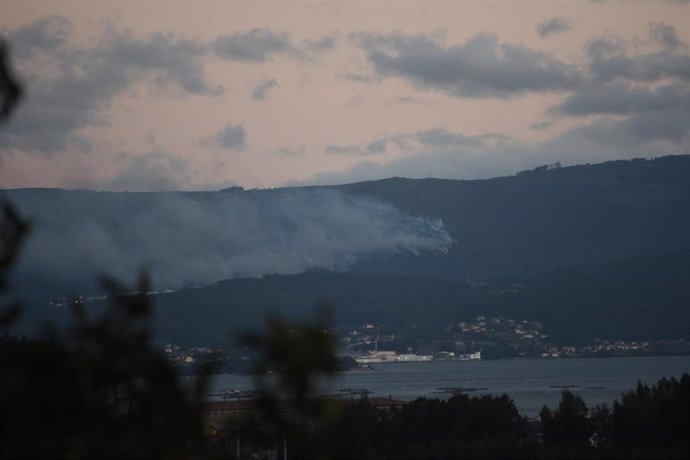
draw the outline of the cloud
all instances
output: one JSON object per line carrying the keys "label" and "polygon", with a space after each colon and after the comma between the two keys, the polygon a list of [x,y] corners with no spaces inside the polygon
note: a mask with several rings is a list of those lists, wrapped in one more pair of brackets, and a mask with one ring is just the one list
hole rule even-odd
{"label": "cloud", "polygon": [[353,42],[367,53],[367,58],[377,76],[382,78],[397,77],[403,78],[418,88],[441,91],[456,97],[472,97],[476,98],[491,97],[505,98],[529,92],[565,91],[577,86],[580,80],[580,72],[575,66],[565,63],[546,53],[519,45],[501,43],[496,35],[489,33],[481,33],[472,37],[464,44],[445,46],[427,35],[407,35],[399,33],[382,34],[370,33],[358,33],[350,35]]}
{"label": "cloud", "polygon": [[[597,122],[579,127],[579,136],[601,140],[608,137],[626,145],[635,145],[642,143],[642,149],[647,143],[664,142],[664,148],[674,150],[679,147],[686,146],[690,135],[690,53],[686,44],[680,41],[674,28],[663,23],[651,23],[648,42],[632,45],[617,37],[601,37],[591,41],[587,46],[588,66],[588,79],[578,88],[549,110],[551,114],[571,117],[598,116]],[[603,129],[610,130],[608,136]]]}
{"label": "cloud", "polygon": [[34,223],[34,232],[26,247],[18,271],[32,275],[33,279],[50,279],[68,286],[79,285],[103,272],[128,280],[144,265],[150,268],[157,288],[178,288],[191,285],[203,285],[234,277],[297,273],[313,268],[342,269],[363,258],[379,253],[435,251],[451,245],[452,241],[439,221],[405,214],[392,206],[372,199],[346,195],[334,190],[286,190],[251,192],[232,191],[209,193],[126,194],[32,190],[6,192]]}
{"label": "cloud", "polygon": [[230,150],[240,150],[246,147],[246,137],[243,125],[226,124],[220,131],[200,141],[200,144],[204,146],[215,146]]}
{"label": "cloud", "polygon": [[337,44],[337,34],[327,34],[318,39],[313,40],[307,39],[302,42],[302,48],[306,53],[311,54],[319,54],[334,50]]}
{"label": "cloud", "polygon": [[587,54],[590,79],[601,82],[607,82],[620,79],[643,83],[650,83],[670,78],[685,81],[690,80],[690,54],[686,45],[679,41],[674,27],[659,23],[652,23],[650,27],[650,44],[663,46],[660,50],[647,50],[631,52],[628,44],[623,40],[617,37],[599,37],[589,42],[587,49]]}
{"label": "cloud", "polygon": [[252,92],[252,99],[255,101],[264,101],[269,91],[279,86],[276,79],[266,79],[268,80],[263,80],[256,85]]}
{"label": "cloud", "polygon": [[35,52],[52,52],[57,50],[65,44],[72,34],[72,23],[63,17],[53,15],[45,18],[40,19],[32,23],[10,32],[7,37],[8,41],[14,45],[14,53],[17,58],[25,58]]}
{"label": "cloud", "polygon": [[107,190],[139,192],[140,191],[170,191],[183,189],[189,181],[187,159],[173,156],[158,148],[145,154],[128,156],[119,170],[115,175],[103,188]]}
{"label": "cloud", "polygon": [[331,144],[326,147],[325,152],[329,154],[344,155],[361,155],[365,156],[376,155],[380,155],[386,153],[389,143],[396,143],[399,147],[403,141],[403,138],[399,136],[385,136],[371,141],[364,145],[349,144],[343,145]]}
{"label": "cloud", "polygon": [[117,69],[131,70],[134,75],[154,76],[154,83],[160,86],[170,85],[179,88],[188,93],[206,95],[218,95],[221,89],[210,85],[206,80],[200,57],[205,55],[205,46],[194,41],[178,37],[173,34],[154,33],[143,39],[137,38],[130,31],[126,30],[122,32],[114,32],[108,35],[102,47],[89,53],[92,59],[98,57],[107,64],[106,71],[113,72]]}
{"label": "cloud", "polygon": [[537,34],[542,38],[546,38],[551,35],[566,32],[571,28],[571,24],[569,20],[565,18],[561,17],[553,17],[538,24],[536,28]]}
{"label": "cloud", "polygon": [[331,154],[372,156],[387,153],[389,143],[403,151],[412,151],[424,148],[442,148],[462,146],[467,147],[478,147],[486,145],[487,141],[502,138],[500,135],[492,134],[477,136],[468,136],[461,133],[452,132],[444,128],[435,128],[409,133],[401,133],[383,136],[363,145],[352,144],[342,145],[331,144],[326,147],[325,152]]}
{"label": "cloud", "polygon": [[336,42],[336,35],[326,35],[318,39],[308,39],[298,43],[294,43],[289,33],[264,28],[255,28],[248,31],[241,31],[217,37],[211,44],[211,48],[216,55],[227,60],[246,62],[265,62],[270,60],[275,56],[280,55],[298,59],[310,59],[335,48]]}
{"label": "cloud", "polygon": [[272,152],[274,156],[283,157],[290,157],[294,158],[303,156],[305,152],[305,146],[292,147],[288,147],[282,146],[277,148]]}
{"label": "cloud", "polygon": [[546,140],[533,143],[528,143],[490,134],[476,137],[476,142],[462,143],[413,144],[407,155],[379,161],[362,161],[345,170],[317,173],[306,182],[327,184],[339,184],[393,177],[423,178],[430,177],[453,179],[483,179],[508,175],[544,164],[560,163],[569,165],[637,157],[651,158],[671,154],[687,154],[690,150],[689,117],[680,107],[660,112],[650,111],[624,117],[617,116],[613,117],[601,116],[576,126]]}
{"label": "cloud", "polygon": [[435,129],[420,131],[416,133],[417,140],[422,144],[426,146],[436,147],[459,146],[477,146],[485,144],[480,137],[467,136],[461,133],[450,132],[444,128],[435,128]]}
{"label": "cloud", "polygon": [[16,66],[25,79],[31,81],[27,96],[0,138],[0,149],[12,149],[41,153],[51,153],[71,148],[88,149],[88,141],[81,136],[79,130],[88,126],[107,123],[107,111],[112,100],[136,82],[147,81],[157,90],[164,88],[184,94],[218,95],[221,89],[208,84],[201,61],[204,54],[203,45],[171,34],[153,34],[143,37],[137,37],[127,30],[110,29],[101,39],[86,45],[70,44],[72,25],[68,20],[54,16],[30,24],[11,32],[17,57]]}
{"label": "cloud", "polygon": [[649,24],[650,30],[650,36],[652,40],[661,45],[667,49],[676,49],[681,43],[676,30],[675,27],[666,24],[662,22],[655,22]]}
{"label": "cloud", "polygon": [[369,154],[381,154],[386,152],[387,143],[387,139],[380,139],[367,144],[365,151]]}
{"label": "cloud", "polygon": [[378,138],[364,145],[349,144],[343,145],[331,144],[326,146],[325,152],[329,154],[344,155],[361,155],[365,156],[374,155],[380,155],[386,153],[388,144],[393,142],[399,145],[404,140],[399,136],[383,136],[385,137]]}
{"label": "cloud", "polygon": [[230,34],[221,36],[217,38],[212,42],[211,47],[216,54],[224,59],[251,62],[263,62],[268,60],[272,55],[289,53],[293,51],[293,46],[290,36],[284,32],[275,32],[269,29],[264,29],[256,28],[249,31]]}
{"label": "cloud", "polygon": [[621,82],[615,82],[599,85],[591,85],[566,97],[556,108],[558,112],[573,116],[583,116],[595,114],[606,114],[627,115],[645,112],[660,112],[679,109],[686,109],[690,112],[690,86],[686,84],[673,83],[655,87],[656,88],[637,87]]}
{"label": "cloud", "polygon": [[339,155],[343,154],[347,155],[360,154],[364,151],[359,146],[352,144],[344,145],[332,144],[328,144],[325,149],[325,153]]}

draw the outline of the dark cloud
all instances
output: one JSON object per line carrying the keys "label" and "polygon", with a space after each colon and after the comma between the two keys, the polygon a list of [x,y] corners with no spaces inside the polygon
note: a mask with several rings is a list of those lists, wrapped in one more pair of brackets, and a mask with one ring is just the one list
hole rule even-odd
{"label": "dark cloud", "polygon": [[611,81],[617,79],[624,79],[637,82],[648,83],[670,78],[686,81],[690,80],[690,54],[686,46],[680,42],[674,27],[661,23],[650,24],[650,39],[653,44],[662,45],[662,49],[643,52],[630,51],[628,46],[622,39],[615,37],[602,37],[592,40],[587,48],[588,65],[591,79],[601,82]]}
{"label": "dark cloud", "polygon": [[233,277],[296,273],[312,268],[341,269],[371,254],[382,253],[436,251],[453,244],[441,222],[409,215],[380,201],[323,190],[285,190],[273,192],[221,192],[208,195],[194,194],[120,194],[87,192],[27,191],[6,192],[32,221],[33,231],[17,271],[69,285],[92,279],[103,273],[126,279],[145,265],[150,269],[158,288],[177,288],[197,284],[210,284]]}
{"label": "dark cloud", "polygon": [[[608,150],[602,150],[602,153],[611,151],[614,143],[639,151],[645,151],[647,156],[662,153],[687,153],[690,149],[690,110],[683,108],[676,107],[658,111],[635,112],[628,116],[620,118],[610,118],[602,117],[593,122],[580,126],[573,130],[580,137],[604,146]],[[660,148],[655,152],[650,147],[655,141]]]}
{"label": "dark cloud", "polygon": [[24,58],[35,52],[54,52],[64,45],[71,35],[72,31],[72,25],[67,19],[57,16],[49,16],[10,32],[7,38],[10,43],[14,46],[13,50],[15,55],[19,58]]}
{"label": "dark cloud", "polygon": [[250,62],[265,62],[278,55],[286,56],[298,59],[310,59],[320,54],[334,49],[336,45],[336,36],[332,34],[324,36],[318,39],[308,39],[298,43],[293,42],[292,37],[287,33],[264,28],[256,28],[254,29],[220,36],[211,43],[212,50],[220,57],[228,60]]}
{"label": "dark cloud", "polygon": [[382,154],[386,152],[387,144],[387,139],[380,139],[370,143],[366,146],[366,150],[367,154]]}
{"label": "dark cloud", "polygon": [[246,145],[246,136],[244,127],[241,125],[226,124],[225,127],[218,132],[200,141],[200,144],[204,146],[216,146],[230,150],[242,150]]}
{"label": "dark cloud", "polygon": [[551,35],[568,31],[572,25],[568,19],[561,17],[553,17],[538,24],[536,28],[537,33],[540,37],[545,38]]}
{"label": "dark cloud", "polygon": [[137,38],[128,31],[110,34],[100,48],[92,50],[90,54],[91,59],[101,59],[104,63],[104,72],[112,73],[120,69],[131,72],[132,76],[152,76],[156,84],[160,86],[172,85],[192,94],[217,95],[221,88],[210,86],[206,80],[200,57],[205,54],[205,47],[195,41],[179,38],[172,34],[153,33],[144,39]]}
{"label": "dark cloud", "polygon": [[314,53],[318,54],[334,50],[337,44],[337,38],[336,34],[328,34],[318,39],[313,40],[307,39],[302,42],[302,49],[307,53]]}
{"label": "dark cloud", "polygon": [[558,112],[573,116],[583,116],[595,114],[606,114],[627,115],[645,112],[659,112],[686,108],[690,112],[690,85],[676,83],[664,85],[653,88],[637,87],[621,82],[614,82],[600,85],[591,85],[577,92],[570,95],[556,108]]}
{"label": "dark cloud", "polygon": [[147,79],[155,90],[169,89],[180,94],[193,94],[214,95],[220,93],[220,88],[211,86],[206,79],[201,61],[204,54],[203,45],[169,34],[154,34],[144,37],[136,37],[129,31],[109,30],[101,40],[82,46],[70,44],[71,24],[65,18],[51,17],[33,23],[11,32],[18,53],[17,67],[27,81],[31,81],[26,99],[13,118],[0,139],[0,149],[14,149],[43,153],[49,153],[72,148],[88,148],[88,141],[79,135],[79,130],[90,125],[107,123],[106,113],[112,99],[136,82]]}
{"label": "dark cloud", "polygon": [[268,60],[273,55],[293,52],[294,48],[289,34],[282,32],[275,32],[269,29],[264,29],[256,28],[249,31],[230,34],[221,36],[214,40],[211,45],[215,53],[220,57],[231,60],[261,62]]}
{"label": "dark cloud", "polygon": [[264,101],[269,91],[279,86],[276,79],[267,79],[258,83],[254,88],[252,92],[252,99],[256,101]]}
{"label": "dark cloud", "polygon": [[672,149],[686,146],[690,135],[690,53],[686,44],[681,42],[674,27],[662,23],[650,23],[650,40],[645,43],[630,44],[617,37],[602,37],[591,41],[587,47],[589,77],[579,88],[549,110],[552,114],[578,117],[587,116],[599,116],[596,122],[578,127],[577,133],[580,138],[603,142],[607,139],[616,139],[621,145],[664,143],[663,148]]}
{"label": "dark cloud", "polygon": [[429,130],[416,132],[416,139],[423,145],[433,147],[464,146],[477,146],[485,144],[480,137],[467,136],[461,133],[457,133],[449,131],[444,128],[437,128]]}
{"label": "dark cloud", "polygon": [[661,22],[650,23],[650,35],[653,40],[667,49],[676,49],[681,43],[676,30],[674,27]]}
{"label": "dark cloud", "polygon": [[367,53],[367,57],[377,75],[381,77],[400,77],[423,89],[439,90],[457,97],[508,97],[528,92],[562,91],[572,89],[580,81],[580,73],[576,67],[565,63],[546,53],[523,46],[501,43],[496,35],[488,33],[477,34],[465,43],[446,47],[427,35],[356,33],[351,36],[352,41]]}

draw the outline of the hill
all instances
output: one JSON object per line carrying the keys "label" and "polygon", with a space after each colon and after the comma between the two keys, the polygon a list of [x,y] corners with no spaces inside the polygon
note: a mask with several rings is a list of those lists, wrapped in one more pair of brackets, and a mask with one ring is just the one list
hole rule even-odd
{"label": "hill", "polygon": [[245,191],[237,188],[219,192],[151,193],[105,193],[57,190],[16,190],[3,192],[31,215],[41,246],[27,249],[29,262],[21,265],[14,283],[32,306],[25,325],[44,317],[61,318],[65,313],[47,305],[47,300],[66,295],[93,292],[95,275],[105,271],[131,280],[145,256],[153,260],[153,275],[163,272],[181,290],[156,296],[159,306],[159,334],[191,342],[214,342],[231,330],[256,324],[269,309],[292,315],[308,314],[315,303],[326,299],[335,306],[338,321],[345,324],[372,322],[445,324],[477,315],[505,315],[542,322],[563,342],[595,338],[661,338],[690,336],[690,299],[686,287],[690,278],[690,155],[566,167],[543,167],[508,177],[477,181],[391,179],[338,186]]}
{"label": "hill", "polygon": [[690,251],[672,254],[642,257],[590,266],[568,268],[525,279],[504,279],[470,285],[463,282],[434,277],[385,276],[347,273],[311,273],[225,281],[215,286],[157,296],[162,332],[169,337],[181,337],[194,331],[207,339],[258,324],[267,312],[280,312],[291,316],[310,315],[316,303],[325,302],[333,306],[337,322],[349,326],[370,322],[401,327],[417,324],[438,327],[472,319],[479,315],[490,317],[504,316],[541,322],[553,339],[564,344],[584,343],[597,338],[632,340],[690,337],[690,292],[687,288],[690,262]]}
{"label": "hill", "polygon": [[426,274],[474,281],[504,275],[531,275],[566,266],[593,264],[649,254],[667,253],[690,248],[690,156],[674,156],[648,160],[615,161],[600,164],[546,169],[542,167],[510,177],[473,181],[392,179],[341,186],[345,192],[370,196],[392,204],[406,212],[440,218],[456,243],[449,255],[429,254],[414,259],[404,254],[394,260],[377,258],[360,264],[353,270],[365,273]]}

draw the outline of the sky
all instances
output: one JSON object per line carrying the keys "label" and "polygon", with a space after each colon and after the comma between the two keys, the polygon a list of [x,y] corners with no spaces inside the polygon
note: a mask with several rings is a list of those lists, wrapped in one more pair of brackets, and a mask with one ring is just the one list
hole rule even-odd
{"label": "sky", "polygon": [[344,183],[390,177],[473,179],[506,175],[545,164],[572,165],[622,159],[690,153],[690,1],[651,1],[334,1],[124,1],[0,0],[0,30],[10,45],[12,64],[27,93],[9,123],[0,128],[0,188],[51,187],[122,191],[215,190],[235,185],[250,188]]}

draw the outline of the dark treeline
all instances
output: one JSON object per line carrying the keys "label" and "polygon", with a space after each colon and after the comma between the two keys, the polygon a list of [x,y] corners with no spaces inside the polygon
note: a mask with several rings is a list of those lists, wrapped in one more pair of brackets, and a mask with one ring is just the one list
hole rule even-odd
{"label": "dark treeline", "polygon": [[543,407],[539,423],[528,423],[527,419],[519,414],[511,399],[505,395],[499,397],[458,395],[446,400],[420,398],[398,409],[377,410],[365,399],[349,408],[342,418],[358,428],[352,432],[354,452],[348,452],[356,457],[378,459],[396,458],[425,459],[446,458],[688,458],[690,449],[690,375],[684,374],[679,380],[663,378],[651,387],[640,382],[636,389],[624,393],[620,401],[616,400],[611,407],[602,404],[589,409],[579,395],[564,390],[558,408]]}
{"label": "dark treeline", "polygon": [[[51,325],[45,325],[44,339],[38,340],[4,336],[0,342],[0,458],[186,458],[193,452],[201,452],[203,446],[201,405],[209,380],[202,375],[188,388],[181,385],[176,370],[150,341],[149,304],[143,288],[140,295],[128,296],[115,296],[112,305],[99,317],[91,318],[75,302],[70,326],[60,330]],[[208,374],[208,363],[198,374]],[[113,292],[119,289],[112,283]]]}
{"label": "dark treeline", "polygon": [[462,393],[447,400],[421,398],[404,405],[400,408],[378,409],[371,405],[366,398],[354,404],[344,412],[341,423],[350,429],[351,447],[344,457],[380,459],[397,458],[422,459],[451,458],[524,458],[533,457],[539,445],[531,440],[527,419],[518,412],[512,400],[506,395],[495,397],[487,395],[472,398]]}
{"label": "dark treeline", "polygon": [[[527,421],[507,395],[471,397],[462,393],[446,400],[421,398],[400,406],[385,408],[371,403],[367,398],[335,405],[335,411],[319,406],[302,385],[292,396],[301,415],[295,419],[282,419],[273,411],[278,400],[268,392],[257,401],[258,410],[266,410],[264,416],[252,420],[246,428],[265,435],[267,439],[288,439],[290,458],[438,459],[442,458],[688,458],[690,451],[690,374],[683,374],[680,379],[663,378],[651,386],[641,383],[613,403],[588,408],[580,396],[565,390],[557,408],[543,407],[539,420]],[[117,343],[126,336],[103,328],[107,322],[92,322],[79,327],[82,339],[78,346],[68,348],[54,340],[32,340],[4,337],[0,342],[2,424],[0,458],[187,458],[235,458],[235,450],[212,442],[202,434],[207,427],[200,406],[203,388],[190,392],[182,389],[170,365],[148,348],[145,336]],[[288,364],[286,378],[308,386],[312,364],[304,361],[299,374],[291,371],[296,365]],[[295,327],[281,329],[283,340],[294,341]],[[284,349],[269,331],[266,336],[273,350]],[[239,427],[235,427],[224,432],[231,441]],[[274,357],[277,366],[285,366],[286,360]],[[292,387],[286,382],[280,392]],[[139,346],[136,351],[123,346]]]}

